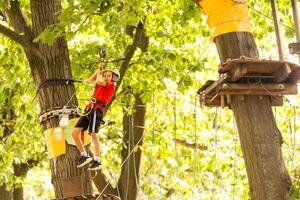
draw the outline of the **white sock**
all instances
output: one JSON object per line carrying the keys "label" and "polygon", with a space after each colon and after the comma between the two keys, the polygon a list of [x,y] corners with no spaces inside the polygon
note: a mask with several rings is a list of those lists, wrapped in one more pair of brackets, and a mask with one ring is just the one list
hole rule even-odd
{"label": "white sock", "polygon": [[96,157],[95,155],[94,159],[95,161],[100,162],[100,157]]}
{"label": "white sock", "polygon": [[84,151],[80,153],[82,155],[80,156],[84,156],[87,157],[87,153],[88,152]]}

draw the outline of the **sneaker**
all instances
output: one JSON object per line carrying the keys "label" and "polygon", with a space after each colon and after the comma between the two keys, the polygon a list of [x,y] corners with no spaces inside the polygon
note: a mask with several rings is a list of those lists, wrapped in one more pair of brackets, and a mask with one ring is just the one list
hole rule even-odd
{"label": "sneaker", "polygon": [[77,168],[80,168],[84,166],[92,161],[92,158],[88,156],[80,156],[79,161],[79,165],[78,163]]}
{"label": "sneaker", "polygon": [[97,161],[95,159],[89,167],[88,170],[94,171],[102,169],[101,168],[101,162],[99,162]]}

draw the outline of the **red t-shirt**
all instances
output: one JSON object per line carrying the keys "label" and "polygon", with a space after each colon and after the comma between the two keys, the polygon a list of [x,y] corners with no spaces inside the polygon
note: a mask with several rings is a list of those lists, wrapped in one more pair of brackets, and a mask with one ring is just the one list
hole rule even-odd
{"label": "red t-shirt", "polygon": [[[103,104],[107,105],[111,99],[114,94],[115,90],[115,86],[116,87],[114,82],[111,82],[110,84],[109,82],[107,86],[97,85],[94,91],[94,95],[93,96],[97,101],[101,101]],[[100,108],[101,111],[104,112],[104,109],[106,109],[98,104],[97,103],[95,109]],[[88,108],[91,108],[92,106],[91,102],[90,104],[87,105]]]}

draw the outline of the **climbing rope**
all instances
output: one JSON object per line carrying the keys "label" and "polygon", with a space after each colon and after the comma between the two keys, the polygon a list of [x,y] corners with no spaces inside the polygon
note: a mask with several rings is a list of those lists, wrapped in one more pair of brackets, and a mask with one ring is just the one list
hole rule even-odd
{"label": "climbing rope", "polygon": [[294,123],[293,130],[293,138],[292,151],[293,149],[292,154],[292,169],[295,169],[295,158],[296,142],[296,106],[293,106],[293,116],[294,114],[293,121],[294,119],[293,125]]}
{"label": "climbing rope", "polygon": [[[194,107],[194,141],[195,145],[194,150],[194,159],[193,176],[193,183],[192,196],[192,200],[194,200],[194,196],[196,192],[195,193],[196,185],[196,176],[197,160],[197,107],[198,95],[195,96]],[[201,176],[198,177],[201,178]],[[201,180],[200,181],[201,183]]]}
{"label": "climbing rope", "polygon": [[[134,145],[135,139],[134,123],[134,114],[133,116],[134,105],[131,105],[132,112],[131,117],[131,126],[130,126],[132,138],[132,142]],[[137,178],[138,178],[136,166],[135,152],[133,155],[133,161],[134,173],[136,186],[139,191],[139,183]],[[133,96],[133,95],[131,92],[131,96]],[[134,91],[130,91],[132,92]]]}
{"label": "climbing rope", "polygon": [[[152,136],[151,140],[150,157],[150,169],[149,176],[150,182],[149,180],[150,184],[150,190],[152,187],[152,169],[153,163],[152,159],[153,153],[152,155],[154,143],[155,126],[154,114],[155,112],[154,107],[155,109],[155,95],[156,94],[152,93]],[[151,200],[150,195],[148,195],[148,200]]]}
{"label": "climbing rope", "polygon": [[[175,162],[173,168],[174,166],[174,171],[172,179],[173,179],[173,184],[178,182],[177,181],[176,179],[177,177],[177,169],[178,165],[177,154],[177,141],[176,143],[177,135],[177,122],[176,107],[176,103],[177,97],[176,95],[177,91],[175,91],[174,96],[173,114],[174,124],[174,145],[175,159],[174,157]],[[173,193],[170,194],[170,199],[172,199],[172,195]],[[173,187],[174,189],[174,184]]]}
{"label": "climbing rope", "polygon": [[234,165],[233,178],[234,178],[233,183],[232,195],[232,199],[235,200],[235,196],[236,180],[236,171],[237,155],[237,129],[234,116],[233,117],[233,123],[234,131],[233,135],[234,145],[234,163],[233,167]]}
{"label": "climbing rope", "polygon": [[218,140],[217,142],[218,138],[218,118],[217,120],[218,114],[218,108],[216,107],[215,111],[215,115],[213,121],[213,129],[215,130],[214,145],[214,175],[213,183],[212,198],[213,199],[215,192],[216,183],[217,179],[216,181],[217,173],[217,162],[218,154],[217,156]]}

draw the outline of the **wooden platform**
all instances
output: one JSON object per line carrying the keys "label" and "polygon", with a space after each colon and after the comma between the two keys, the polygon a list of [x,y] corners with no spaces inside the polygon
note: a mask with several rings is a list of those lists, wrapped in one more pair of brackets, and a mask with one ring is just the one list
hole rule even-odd
{"label": "wooden platform", "polygon": [[63,192],[64,200],[84,200],[82,199],[89,200],[120,200],[120,198],[114,195],[110,194],[104,194],[100,196],[98,195],[100,194],[83,194],[83,186],[82,181],[80,176],[76,176],[78,177],[73,177],[63,180]]}
{"label": "wooden platform", "polygon": [[298,42],[294,43],[290,43],[289,46],[289,50],[290,54],[296,54],[300,55],[300,43]]}
{"label": "wooden platform", "polygon": [[297,83],[300,79],[300,66],[289,62],[251,59],[242,58],[242,59],[229,60],[219,66],[218,71],[220,75],[218,80],[214,81],[210,80],[205,83],[198,91],[201,96],[201,103],[207,106],[216,107],[224,107],[229,105],[231,100],[231,95],[242,95],[270,96],[271,102],[273,106],[283,106],[283,95],[293,95],[297,94]]}
{"label": "wooden platform", "polygon": [[120,198],[114,195],[108,194],[104,194],[100,196],[98,195],[100,194],[95,194],[93,195],[78,196],[74,197],[64,198],[64,200],[120,200]]}

